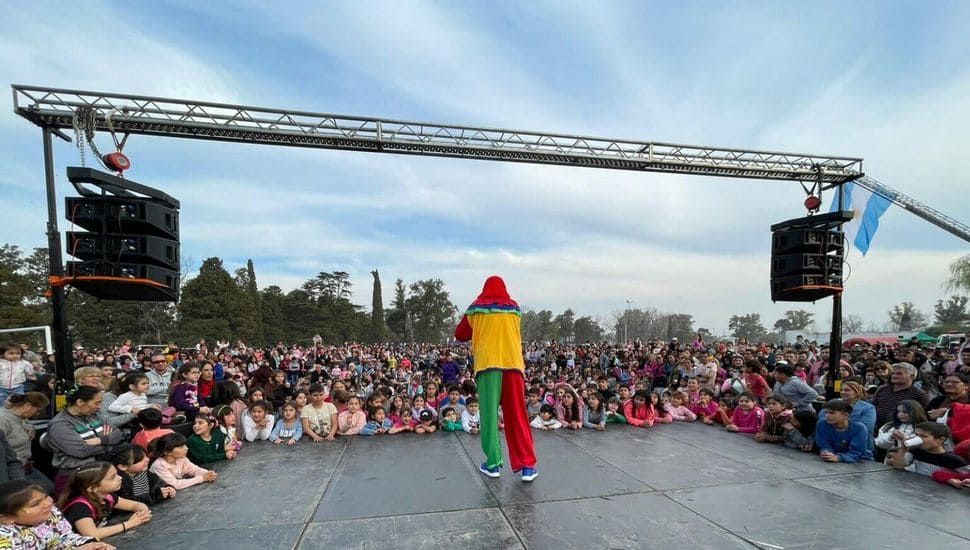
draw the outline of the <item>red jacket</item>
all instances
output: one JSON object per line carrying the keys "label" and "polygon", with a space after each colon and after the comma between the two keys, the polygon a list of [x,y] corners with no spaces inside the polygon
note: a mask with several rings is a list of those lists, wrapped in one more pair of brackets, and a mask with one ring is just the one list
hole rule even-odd
{"label": "red jacket", "polygon": [[953,403],[949,416],[947,424],[951,431],[951,437],[955,443],[960,443],[964,441],[970,440],[970,404]]}
{"label": "red jacket", "polygon": [[630,425],[641,427],[651,427],[654,423],[656,416],[655,410],[652,405],[648,404],[640,408],[634,414],[634,406],[633,399],[629,399],[624,406],[624,415]]}

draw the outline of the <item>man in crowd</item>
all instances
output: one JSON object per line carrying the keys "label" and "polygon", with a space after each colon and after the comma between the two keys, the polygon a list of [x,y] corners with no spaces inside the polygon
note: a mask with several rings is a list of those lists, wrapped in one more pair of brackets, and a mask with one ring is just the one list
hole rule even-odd
{"label": "man in crowd", "polygon": [[788,364],[778,364],[775,368],[773,372],[776,381],[771,394],[785,397],[791,402],[794,409],[813,409],[812,405],[820,395],[802,380],[795,376],[793,367]]}
{"label": "man in crowd", "polygon": [[147,395],[149,402],[153,404],[167,405],[168,397],[168,392],[173,372],[168,363],[164,355],[160,353],[156,353],[151,356],[150,367],[146,374],[149,380],[149,388]]}
{"label": "man in crowd", "polygon": [[876,410],[876,427],[881,426],[893,420],[897,405],[904,400],[913,400],[919,402],[925,409],[928,405],[929,401],[927,393],[913,385],[917,375],[917,368],[909,363],[902,362],[893,364],[891,374],[890,383],[879,387],[873,396],[872,403]]}

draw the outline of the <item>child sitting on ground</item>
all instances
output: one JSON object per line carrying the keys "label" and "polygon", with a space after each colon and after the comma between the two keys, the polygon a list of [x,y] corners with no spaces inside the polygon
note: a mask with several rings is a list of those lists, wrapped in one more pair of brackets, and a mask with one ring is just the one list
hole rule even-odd
{"label": "child sitting on ground", "polygon": [[697,416],[687,406],[688,396],[682,392],[677,391],[671,394],[671,405],[669,409],[672,420],[677,421],[692,422],[696,420]]}
{"label": "child sitting on ground", "polygon": [[337,434],[346,436],[357,435],[363,428],[366,424],[366,419],[364,413],[360,410],[361,404],[360,398],[355,395],[351,395],[347,400],[347,410],[338,414],[338,425]]}
{"label": "child sitting on ground", "polygon": [[161,428],[163,417],[161,411],[155,408],[146,408],[141,410],[137,414],[137,419],[142,429],[133,437],[132,444],[141,447],[147,451],[150,447],[151,443],[156,439],[175,432],[167,428]]}
{"label": "child sitting on ground", "polygon": [[187,459],[188,451],[186,440],[181,434],[173,433],[158,439],[153,442],[151,454],[155,459],[150,468],[161,480],[178,490],[184,489],[201,483],[215,481],[218,477],[216,472],[199,467]]}
{"label": "child sitting on ground", "polygon": [[917,447],[922,443],[915,433],[915,425],[928,421],[923,408],[918,402],[911,400],[903,400],[897,406],[893,420],[880,427],[874,442],[875,446],[887,450],[885,461],[886,465],[891,465],[892,455],[902,448]]}
{"label": "child sitting on ground", "polygon": [[[147,522],[151,519],[152,515],[146,503],[133,501],[113,494],[121,489],[122,481],[115,467],[107,462],[94,462],[79,467],[71,476],[67,487],[58,501],[58,507],[62,509],[65,517],[81,535],[95,538],[99,540],[125,532],[129,529]],[[108,520],[115,509],[132,512],[132,516],[119,523],[108,526]]]}
{"label": "child sitting on ground", "polygon": [[233,450],[238,453],[242,446],[242,442],[237,439],[236,419],[235,414],[231,407],[227,405],[220,405],[213,410],[220,431],[225,437],[225,447]]}
{"label": "child sitting on ground", "polygon": [[652,427],[656,414],[654,408],[650,402],[649,397],[645,391],[638,391],[631,400],[628,401],[624,407],[624,415],[628,423],[633,426],[647,428]]}
{"label": "child sitting on ground", "polygon": [[811,452],[814,446],[817,417],[813,409],[796,409],[789,418],[787,424],[782,425],[786,432],[786,437],[783,443],[788,447],[800,450],[804,452]]}
{"label": "child sitting on ground", "polygon": [[415,433],[434,433],[437,429],[435,416],[432,410],[426,408],[420,411],[417,424],[414,429]]}
{"label": "child sitting on ground", "polygon": [[710,425],[714,423],[719,406],[715,399],[714,392],[709,388],[701,388],[699,391],[699,401],[691,407],[691,411],[706,424]]}
{"label": "child sitting on ground", "polygon": [[590,391],[587,395],[586,405],[584,411],[583,426],[601,431],[605,430],[606,418],[606,407],[603,401],[602,395],[597,391]]}
{"label": "child sitting on ground", "polygon": [[921,440],[919,448],[901,448],[889,458],[887,454],[887,463],[894,468],[929,476],[941,470],[959,473],[969,473],[970,469],[964,459],[953,453],[946,451],[945,442],[950,436],[950,430],[946,425],[930,421],[925,421],[915,425],[915,436]]}
{"label": "child sitting on ground", "polygon": [[790,403],[784,396],[778,396],[775,395],[767,397],[765,403],[767,408],[763,423],[761,427],[755,435],[755,440],[759,442],[772,443],[779,443],[786,440],[788,431],[784,426],[788,424],[792,414]]}
{"label": "child sitting on ground", "polygon": [[607,401],[606,422],[608,424],[628,424],[627,420],[622,411],[622,405],[619,397],[615,396]]}
{"label": "child sitting on ground", "polygon": [[562,425],[556,417],[555,408],[551,405],[547,404],[543,404],[537,417],[533,419],[530,425],[534,428],[545,431],[550,431],[558,429],[562,427]]}
{"label": "child sitting on ground", "polygon": [[540,397],[541,390],[537,387],[532,387],[528,390],[527,397],[527,402],[526,407],[529,421],[533,420],[536,416],[538,416],[542,404]]}
{"label": "child sitting on ground", "polygon": [[479,433],[480,429],[480,425],[479,404],[477,398],[473,397],[469,397],[466,401],[466,407],[461,416],[461,420],[462,428],[466,433],[475,434]]}
{"label": "child sitting on ground", "polygon": [[458,417],[457,413],[453,407],[447,407],[442,410],[442,416],[441,425],[443,430],[450,432],[463,431],[460,419]]}
{"label": "child sitting on ground", "polygon": [[216,419],[212,416],[202,413],[197,416],[192,427],[194,433],[187,438],[186,442],[189,449],[189,459],[197,464],[206,464],[235,458],[237,452],[226,445],[226,436],[222,431],[217,429]]}
{"label": "child sitting on ground", "polygon": [[[275,444],[285,444],[289,446],[295,445],[302,438],[303,434],[302,424],[297,414],[297,410],[294,404],[287,402],[282,405],[281,410],[281,417],[277,422],[269,438],[270,441]],[[382,407],[378,407],[383,411]]]}
{"label": "child sitting on ground", "polygon": [[369,420],[361,430],[359,434],[363,436],[381,435],[385,434],[396,433],[404,428],[394,428],[394,422],[387,418],[383,407],[379,406],[372,406],[369,412]]}
{"label": "child sitting on ground", "polygon": [[[0,537],[6,548],[39,550],[44,549],[113,550],[114,546],[74,532],[72,526],[53,504],[43,487],[25,479],[16,479],[0,483]],[[50,511],[44,514],[45,509]]]}
{"label": "child sitting on ground", "polygon": [[871,433],[862,422],[851,422],[850,418],[853,408],[848,402],[840,399],[835,399],[825,403],[824,408],[826,412],[824,419],[819,421],[816,426],[816,444],[820,452],[820,458],[827,462],[843,462],[852,463],[874,459],[870,446]]}
{"label": "child sitting on ground", "polygon": [[731,417],[731,421],[726,427],[727,431],[739,433],[748,433],[753,434],[759,431],[762,425],[765,413],[757,404],[757,399],[751,392],[743,392],[739,397],[738,402],[739,406],[734,411]]}
{"label": "child sitting on ground", "polygon": [[654,392],[649,394],[650,399],[656,413],[655,424],[671,424],[674,420],[674,419],[670,412],[669,395],[665,402],[664,395]]}
{"label": "child sitting on ground", "polygon": [[721,394],[718,400],[718,409],[713,419],[709,424],[717,423],[725,426],[730,425],[733,414],[737,407],[737,396],[730,392],[726,392]]}
{"label": "child sitting on ground", "polygon": [[154,473],[149,471],[149,457],[142,447],[134,445],[122,445],[112,453],[111,460],[117,469],[122,481],[118,496],[150,505],[175,496],[176,492],[175,488],[165,483]]}
{"label": "child sitting on ground", "polygon": [[242,420],[243,431],[246,441],[267,440],[271,435],[274,425],[274,416],[270,414],[271,406],[268,402],[260,400],[252,403],[244,414]]}

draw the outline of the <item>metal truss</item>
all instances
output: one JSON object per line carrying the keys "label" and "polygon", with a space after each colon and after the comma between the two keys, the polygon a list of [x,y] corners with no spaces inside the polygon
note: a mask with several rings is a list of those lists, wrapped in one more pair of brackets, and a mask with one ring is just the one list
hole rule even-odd
{"label": "metal truss", "polygon": [[809,182],[840,184],[863,175],[861,158],[838,157],[623,140],[492,128],[480,128],[275,109],[175,99],[13,85],[14,111],[39,126],[53,128],[72,128],[79,109],[93,110],[95,130],[123,133],[348,150],[509,161],[571,166]]}
{"label": "metal truss", "polygon": [[970,227],[864,175],[860,158],[760,151],[614,139],[491,128],[481,128],[318,113],[176,99],[17,85],[12,86],[15,112],[39,126],[54,129],[74,129],[79,115],[84,114],[98,131],[261,144],[521,162],[584,167],[794,181],[831,188],[852,181],[883,196],[912,213],[969,242]]}

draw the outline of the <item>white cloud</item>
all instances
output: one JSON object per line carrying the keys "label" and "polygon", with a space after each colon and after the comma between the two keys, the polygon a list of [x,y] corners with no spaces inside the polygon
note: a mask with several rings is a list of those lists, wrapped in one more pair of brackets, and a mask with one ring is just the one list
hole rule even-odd
{"label": "white cloud", "polygon": [[[865,156],[867,173],[959,218],[970,159],[961,149],[970,137],[970,72],[964,62],[953,67],[949,78],[903,94],[861,85],[884,60],[871,48],[817,50],[818,35],[785,13],[724,25],[717,17],[672,42],[667,28],[652,32],[623,5],[609,9],[582,3],[522,6],[523,13],[562,41],[553,46],[538,41],[518,21],[509,29],[486,26],[467,5],[410,2],[405,4],[340,3],[283,10],[254,2],[230,11],[216,4],[182,5],[267,43],[266,59],[251,59],[243,78],[206,57],[208,51],[233,49],[217,35],[176,43],[160,31],[118,18],[109,32],[94,32],[113,5],[92,2],[68,8],[50,3],[43,18],[26,6],[9,8],[0,28],[7,47],[0,52],[0,71],[12,81],[245,103],[266,101],[269,84],[252,85],[281,54],[269,48],[281,41],[305,53],[302,66],[337,66],[334,76],[320,75],[322,89],[301,89],[305,74],[274,65],[281,108],[295,95],[304,108],[332,110],[318,95],[359,114],[362,99],[340,91],[370,87],[384,110],[367,114],[414,118],[402,110],[414,107],[434,120],[620,136]],[[802,191],[794,184],[516,164],[133,138],[134,179],[161,187],[183,201],[183,253],[196,257],[223,256],[230,270],[254,256],[259,282],[292,289],[320,270],[344,269],[353,275],[360,303],[368,303],[369,269],[379,268],[387,286],[395,279],[442,278],[460,305],[476,296],[483,278],[494,271],[506,275],[513,293],[528,306],[601,315],[633,305],[693,313],[699,326],[723,330],[731,313],[760,312],[767,325],[798,304],[770,304],[768,284],[769,225],[802,214]],[[845,295],[845,311],[881,322],[892,304],[909,299],[929,314],[949,264],[966,246],[900,209],[889,209],[868,257],[852,259],[853,273]],[[13,213],[2,237],[28,246],[43,244],[44,204],[38,132],[8,110],[0,114],[0,156],[9,167],[0,181],[0,206]],[[553,83],[545,66],[563,59],[544,57],[550,50],[576,63]],[[803,74],[815,55],[845,60],[824,74]],[[415,230],[378,235],[379,222],[396,215]],[[451,231],[477,232],[482,242],[443,244]],[[69,146],[57,144],[58,170],[76,156]],[[829,316],[826,301],[810,307],[823,329]],[[678,20],[661,14],[656,24]]]}

